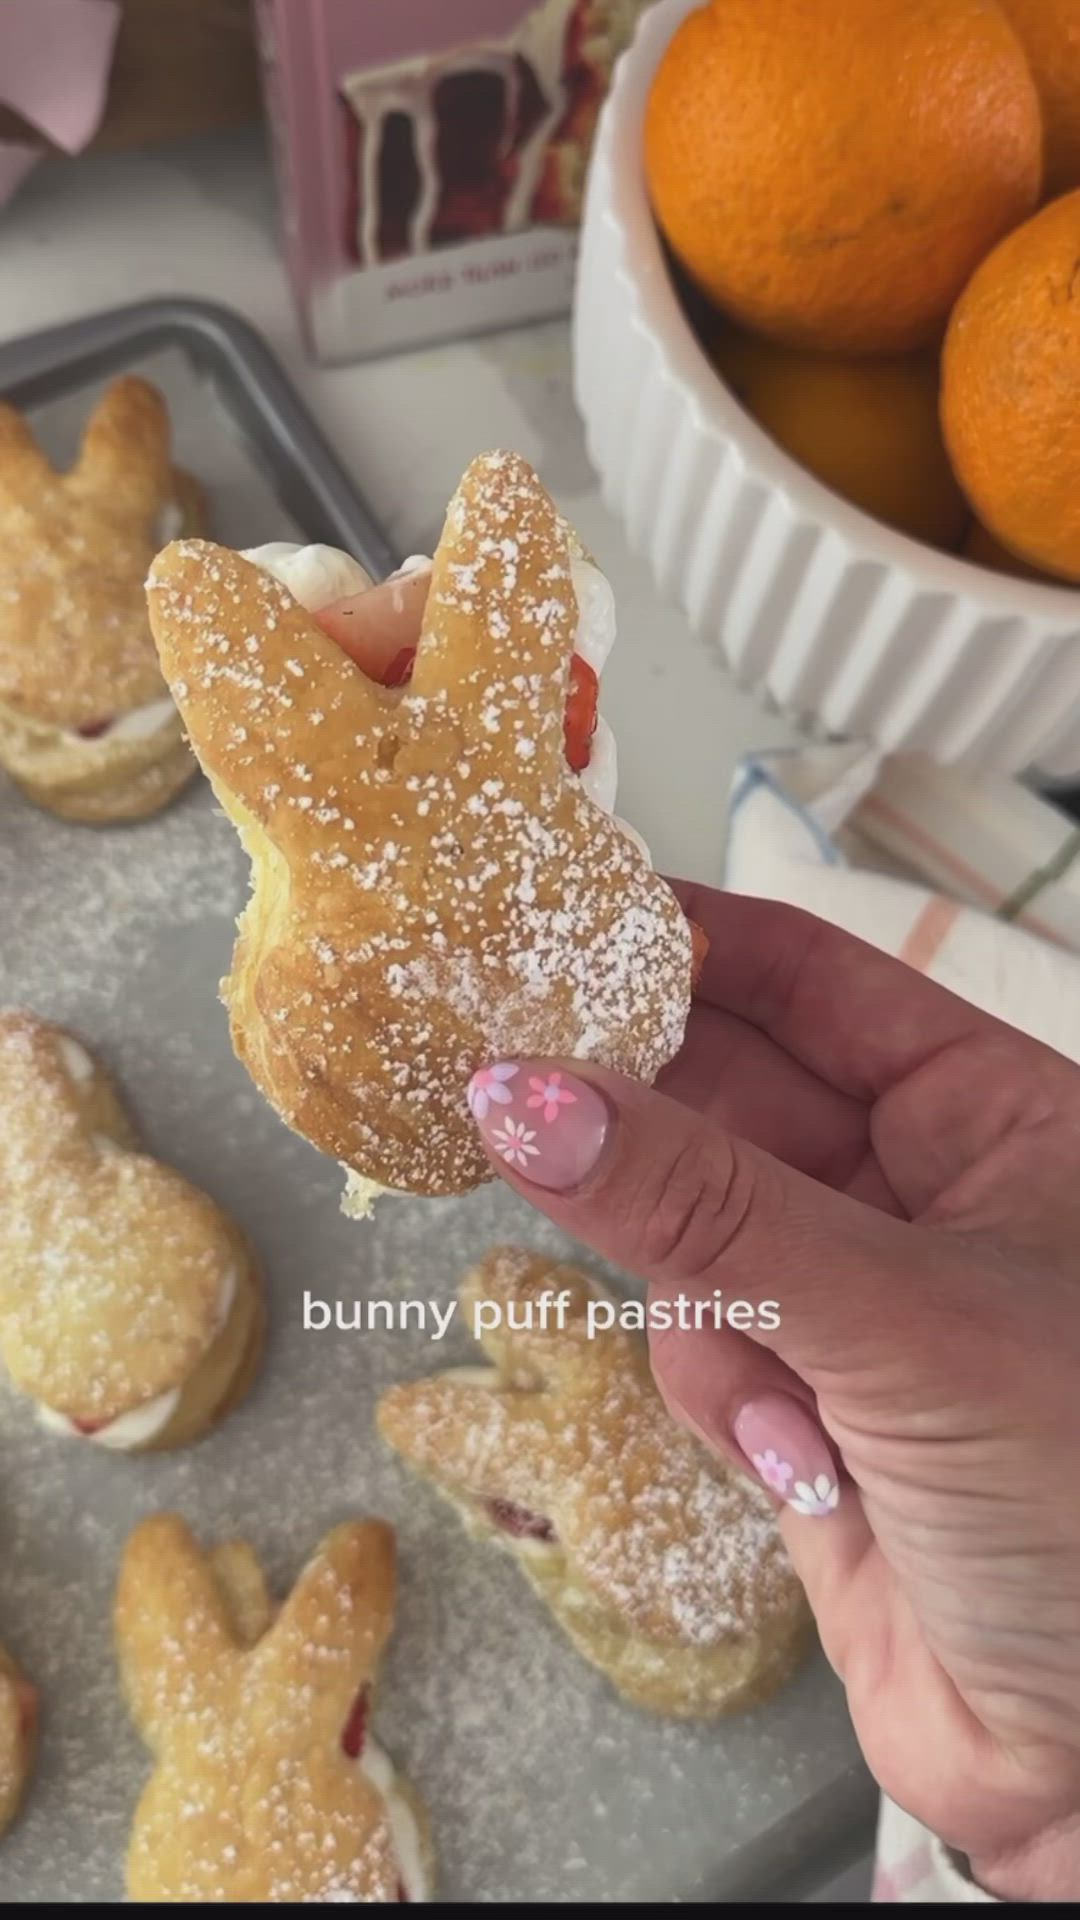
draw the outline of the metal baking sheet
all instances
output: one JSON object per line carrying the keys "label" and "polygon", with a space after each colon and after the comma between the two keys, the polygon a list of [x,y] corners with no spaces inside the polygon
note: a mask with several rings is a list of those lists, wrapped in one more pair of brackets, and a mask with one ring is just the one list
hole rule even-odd
{"label": "metal baking sheet", "polygon": [[[246,861],[202,781],[166,814],[138,826],[100,831],[61,824],[0,787],[0,1004],[25,1004],[80,1031],[118,1074],[150,1147],[215,1195],[251,1233],[267,1276],[273,1324],[264,1369],[251,1399],[205,1442],[180,1454],[122,1458],[46,1435],[23,1400],[0,1390],[0,1634],[43,1691],[41,1763],[22,1819],[0,1846],[0,1901],[119,1901],[129,1819],[150,1765],[117,1694],[109,1607],[119,1552],[134,1521],[159,1507],[179,1508],[206,1538],[249,1537],[283,1588],[324,1532],[345,1515],[380,1513],[396,1525],[401,1563],[397,1624],[376,1713],[382,1738],[423,1794],[431,1813],[442,1896],[466,1902],[702,1901],[792,1894],[845,1864],[868,1840],[874,1797],[851,1735],[840,1690],[819,1655],[768,1708],[705,1729],[655,1721],[622,1705],[604,1681],[576,1657],[506,1556],[468,1543],[452,1513],[379,1445],[372,1427],[373,1402],[389,1383],[470,1357],[467,1333],[436,1345],[419,1330],[351,1334],[305,1332],[300,1309],[305,1287],[325,1299],[449,1299],[464,1268],[494,1240],[517,1239],[564,1257],[576,1250],[503,1188],[488,1188],[459,1202],[386,1202],[366,1227],[339,1214],[340,1172],[285,1130],[234,1061],[216,992],[246,888]],[[99,379],[123,366],[158,381],[171,403],[179,457],[208,485],[217,536],[237,546],[302,534],[350,546],[377,572],[391,562],[384,540],[256,338],[226,316],[176,305],[135,310],[0,351],[0,387],[19,390],[51,451],[69,453]]]}

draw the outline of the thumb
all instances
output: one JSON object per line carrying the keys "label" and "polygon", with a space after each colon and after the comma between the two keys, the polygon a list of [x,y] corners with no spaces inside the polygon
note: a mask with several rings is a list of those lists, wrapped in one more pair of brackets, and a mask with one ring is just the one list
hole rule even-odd
{"label": "thumb", "polygon": [[724,1322],[777,1356],[812,1386],[880,1359],[882,1325],[895,1323],[897,1304],[918,1282],[920,1230],[840,1194],[660,1093],[591,1065],[530,1058],[479,1071],[469,1085],[469,1104],[491,1163],[501,1177],[574,1237],[645,1281],[655,1298],[749,1303],[751,1311]]}
{"label": "thumb", "polygon": [[840,1452],[815,1397],[815,1382],[860,1375],[888,1291],[896,1295],[903,1250],[891,1241],[897,1223],[833,1192],[662,1094],[601,1069],[530,1058],[479,1071],[469,1085],[469,1104],[487,1152],[500,1176],[571,1234],[648,1283],[651,1359],[660,1392],[672,1416],[745,1470],[749,1465],[772,1493],[800,1514],[835,1518],[824,1566],[834,1565],[838,1537],[861,1551],[866,1529],[852,1489],[841,1495]]}

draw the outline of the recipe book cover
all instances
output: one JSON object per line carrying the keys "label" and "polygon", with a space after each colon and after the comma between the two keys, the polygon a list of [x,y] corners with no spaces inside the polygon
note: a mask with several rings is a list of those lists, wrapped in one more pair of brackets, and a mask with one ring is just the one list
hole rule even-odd
{"label": "recipe book cover", "polygon": [[585,174],[595,126],[614,66],[648,0],[343,0],[261,0],[259,16],[267,101],[276,151],[288,265],[312,347],[322,360],[346,359],[563,312],[569,305]]}

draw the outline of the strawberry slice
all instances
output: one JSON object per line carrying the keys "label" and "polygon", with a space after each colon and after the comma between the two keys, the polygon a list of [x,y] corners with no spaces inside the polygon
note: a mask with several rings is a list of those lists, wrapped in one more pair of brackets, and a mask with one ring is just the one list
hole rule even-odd
{"label": "strawberry slice", "polygon": [[[371,679],[390,689],[406,685],[412,675],[423,613],[430,585],[430,572],[424,571],[388,580],[381,585],[330,603],[312,616],[317,626]],[[579,774],[589,765],[592,741],[598,719],[599,677],[581,657],[575,654],[571,660],[570,685],[564,721],[565,752],[569,766]]]}
{"label": "strawberry slice", "polygon": [[411,679],[417,651],[416,647],[403,647],[384,671],[381,683],[388,688],[396,688],[404,685]]}
{"label": "strawberry slice", "polygon": [[693,920],[689,920],[692,944],[692,959],[691,984],[693,990],[697,988],[710,947],[709,939],[703,928]]}
{"label": "strawberry slice", "polygon": [[14,1681],[14,1690],[17,1707],[19,1731],[24,1740],[28,1739],[35,1729],[38,1717],[38,1709],[39,1697],[37,1688],[29,1681],[21,1676]]}
{"label": "strawberry slice", "polygon": [[596,673],[579,655],[574,654],[571,663],[570,685],[564,720],[564,733],[566,757],[571,770],[580,774],[590,763],[592,741],[597,725],[599,695],[599,682]]}
{"label": "strawberry slice", "polygon": [[85,1437],[91,1437],[105,1428],[110,1423],[108,1419],[82,1420],[72,1418],[71,1424],[79,1434]]}
{"label": "strawberry slice", "polygon": [[489,1518],[496,1527],[515,1538],[531,1538],[543,1541],[554,1541],[555,1531],[550,1520],[541,1515],[502,1499],[492,1499],[486,1502],[486,1510]]}
{"label": "strawberry slice", "polygon": [[359,1759],[364,1749],[370,1705],[370,1688],[365,1684],[357,1694],[352,1706],[342,1734],[341,1742],[342,1748],[347,1757],[353,1760]]}
{"label": "strawberry slice", "polygon": [[334,601],[311,616],[317,625],[372,679],[385,686],[401,686],[410,678],[432,576],[427,569],[392,578],[375,587]]}

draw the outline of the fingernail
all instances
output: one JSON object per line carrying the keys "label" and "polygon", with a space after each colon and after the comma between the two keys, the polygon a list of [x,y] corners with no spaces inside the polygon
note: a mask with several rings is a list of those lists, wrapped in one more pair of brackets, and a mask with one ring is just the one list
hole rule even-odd
{"label": "fingernail", "polygon": [[552,1191],[568,1191],[583,1183],[598,1162],[610,1124],[610,1111],[603,1097],[588,1082],[561,1069],[552,1069],[543,1061],[500,1062],[477,1071],[469,1082],[467,1094],[469,1109],[487,1146],[497,1158],[533,1184]]}
{"label": "fingernail", "polygon": [[832,1454],[817,1422],[801,1402],[786,1394],[766,1394],[744,1404],[735,1417],[732,1430],[737,1443],[765,1486],[781,1497],[793,1511],[807,1516],[824,1517],[836,1509],[839,1499],[838,1476]]}

